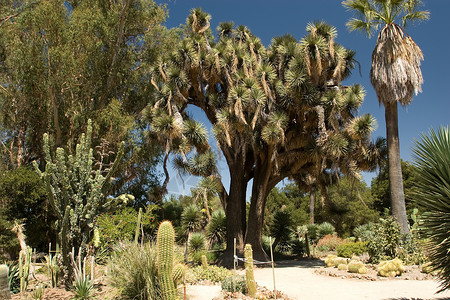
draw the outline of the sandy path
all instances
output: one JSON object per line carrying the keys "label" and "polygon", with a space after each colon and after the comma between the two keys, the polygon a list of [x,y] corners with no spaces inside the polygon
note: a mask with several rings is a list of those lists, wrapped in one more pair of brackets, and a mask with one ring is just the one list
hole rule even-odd
{"label": "sandy path", "polygon": [[[399,280],[369,281],[354,279],[345,279],[319,275],[314,273],[315,266],[302,263],[291,263],[285,264],[281,262],[275,269],[276,287],[293,299],[312,300],[330,299],[343,300],[354,300],[367,299],[371,300],[388,299],[395,299],[400,300],[413,299],[417,300],[422,299],[450,299],[450,291],[435,295],[439,285],[436,281],[428,280],[416,281],[418,280]],[[188,294],[192,300],[209,300],[219,295],[220,291],[220,286],[188,286]],[[255,270],[255,278],[259,286],[265,286],[269,289],[273,289],[273,283],[272,270],[269,268],[259,268]]]}

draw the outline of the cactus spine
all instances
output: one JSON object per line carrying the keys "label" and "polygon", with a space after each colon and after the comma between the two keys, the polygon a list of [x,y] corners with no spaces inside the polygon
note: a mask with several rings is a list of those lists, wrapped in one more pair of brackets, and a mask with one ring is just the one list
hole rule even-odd
{"label": "cactus spine", "polygon": [[9,271],[7,265],[0,265],[0,299],[11,299],[9,283],[8,272]]}
{"label": "cactus spine", "polygon": [[246,279],[247,283],[248,295],[253,298],[257,297],[256,296],[256,284],[254,276],[253,263],[252,248],[250,244],[246,244],[244,249],[245,265]]}
{"label": "cactus spine", "polygon": [[161,286],[161,293],[164,300],[172,300],[177,298],[177,293],[172,273],[173,269],[174,243],[175,239],[175,235],[174,230],[172,225],[169,221],[165,221],[160,224],[157,235],[157,245],[158,257],[157,262],[158,270]]}

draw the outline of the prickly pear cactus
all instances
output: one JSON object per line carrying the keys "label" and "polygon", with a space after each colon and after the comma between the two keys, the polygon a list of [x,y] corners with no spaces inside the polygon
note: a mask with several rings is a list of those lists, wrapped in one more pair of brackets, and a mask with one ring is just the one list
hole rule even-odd
{"label": "prickly pear cactus", "polygon": [[8,271],[8,266],[6,265],[0,265],[0,299],[11,299],[9,284]]}
{"label": "prickly pear cactus", "polygon": [[244,249],[245,265],[246,276],[248,295],[251,297],[255,298],[256,294],[256,284],[254,276],[253,263],[252,248],[250,244],[246,244]]}
{"label": "prickly pear cactus", "polygon": [[165,221],[160,224],[157,235],[157,245],[158,257],[157,261],[158,271],[159,276],[161,285],[161,293],[164,300],[172,300],[177,298],[177,292],[175,284],[173,278],[173,263],[175,236],[174,230],[172,225],[170,221]]}

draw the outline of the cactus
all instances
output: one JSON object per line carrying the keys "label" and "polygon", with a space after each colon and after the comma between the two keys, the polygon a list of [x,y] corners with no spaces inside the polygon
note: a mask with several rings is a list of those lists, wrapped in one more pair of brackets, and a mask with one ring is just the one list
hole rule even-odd
{"label": "cactus", "polygon": [[186,267],[182,264],[178,264],[173,267],[172,276],[172,278],[175,284],[181,282],[185,275]]}
{"label": "cactus", "polygon": [[28,280],[30,273],[32,250],[28,245],[25,251],[20,251],[19,258],[19,269],[20,285],[20,289],[21,293],[25,291],[27,289],[28,285]]}
{"label": "cactus", "polygon": [[107,151],[101,152],[99,164],[94,162],[93,151],[91,147],[92,125],[89,119],[86,134],[82,134],[80,141],[76,146],[75,155],[66,155],[64,148],[57,148],[56,155],[52,156],[50,149],[49,136],[45,133],[43,139],[46,164],[44,173],[40,170],[37,161],[33,163],[36,171],[46,184],[50,195],[49,202],[58,220],[57,224],[61,246],[61,252],[63,263],[64,282],[69,286],[72,284],[73,272],[70,262],[69,254],[72,248],[79,248],[86,249],[87,244],[91,241],[93,235],[95,219],[101,212],[114,209],[128,200],[135,199],[130,195],[122,195],[116,198],[108,198],[104,195],[108,192],[112,182],[111,178],[116,169],[123,154],[123,142],[121,145],[112,166],[105,166],[102,162],[107,155]]}
{"label": "cactus", "polygon": [[135,233],[135,237],[134,241],[136,245],[138,242],[138,240],[140,232],[141,224],[142,212],[142,208],[139,208],[139,209],[138,215],[136,228]]}
{"label": "cactus", "polygon": [[160,278],[161,288],[162,295],[164,300],[169,300],[176,299],[177,294],[175,285],[172,274],[173,270],[173,264],[175,233],[172,225],[169,221],[165,221],[160,224],[157,235],[157,245],[158,257],[157,262],[159,278]]}
{"label": "cactus", "polygon": [[338,257],[335,255],[329,254],[325,260],[325,263],[327,267],[337,267],[342,264],[343,264],[347,265],[348,261],[346,258]]}
{"label": "cactus", "polygon": [[208,267],[208,263],[206,255],[202,255],[201,258],[202,267],[205,269],[209,268]]}
{"label": "cactus", "polygon": [[348,265],[348,271],[352,273],[366,274],[367,272],[367,268],[365,267],[363,262],[356,260],[352,260]]}
{"label": "cactus", "polygon": [[11,299],[9,283],[8,271],[8,266],[6,265],[0,265],[0,299]]}
{"label": "cactus", "polygon": [[344,271],[347,271],[348,267],[347,268],[347,264],[340,264],[339,266],[338,264],[338,268],[337,266],[338,270]]}
{"label": "cactus", "polygon": [[245,268],[247,285],[248,295],[253,298],[257,297],[256,296],[256,284],[254,276],[253,263],[253,255],[252,248],[250,244],[246,244],[244,250],[245,264]]}
{"label": "cactus", "polygon": [[380,276],[387,277],[394,277],[400,275],[404,272],[404,269],[403,264],[401,260],[397,258],[395,258],[395,259],[387,261],[383,261],[379,263],[378,269],[378,273]]}

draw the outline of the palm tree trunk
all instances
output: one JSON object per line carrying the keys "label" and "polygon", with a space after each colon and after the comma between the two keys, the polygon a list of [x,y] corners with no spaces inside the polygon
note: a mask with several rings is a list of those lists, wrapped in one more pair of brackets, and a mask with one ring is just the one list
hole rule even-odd
{"label": "palm tree trunk", "polygon": [[389,174],[389,182],[391,201],[392,213],[399,223],[403,233],[409,233],[409,227],[406,214],[406,209],[404,195],[402,174],[399,144],[398,121],[398,105],[396,101],[392,103],[385,103],[385,111],[386,129],[388,152]]}

